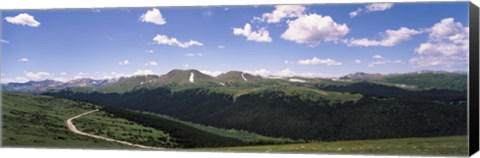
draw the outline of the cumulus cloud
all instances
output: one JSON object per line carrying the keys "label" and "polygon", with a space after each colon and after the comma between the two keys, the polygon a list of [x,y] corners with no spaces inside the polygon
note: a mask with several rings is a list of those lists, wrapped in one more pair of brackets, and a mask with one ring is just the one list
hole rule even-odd
{"label": "cumulus cloud", "polygon": [[381,40],[371,40],[366,38],[362,38],[358,39],[352,38],[342,41],[345,43],[349,46],[364,46],[362,47],[379,46],[390,47],[395,46],[400,43],[404,41],[406,41],[412,38],[412,36],[422,33],[421,31],[413,30],[415,29],[411,29],[404,27],[399,28],[401,29],[395,30],[387,30],[379,34],[383,37]]}
{"label": "cumulus cloud", "polygon": [[140,20],[140,21],[144,22],[151,23],[158,25],[162,25],[166,24],[166,22],[161,13],[159,9],[153,8],[152,10],[148,10],[145,14],[141,15]]}
{"label": "cumulus cloud", "polygon": [[342,38],[349,32],[349,27],[345,24],[340,24],[336,22],[329,16],[325,16],[314,14],[305,15],[298,18],[294,20],[288,22],[288,28],[281,36],[281,38],[301,44],[306,44],[311,46],[315,46],[324,41],[325,42],[336,41]]}
{"label": "cumulus cloud", "polygon": [[381,65],[390,64],[394,63],[392,64],[403,64],[402,60],[382,60],[380,61],[375,61],[371,62],[366,66],[371,67],[375,67],[377,65]]}
{"label": "cumulus cloud", "polygon": [[362,8],[356,8],[358,9],[349,13],[349,16],[353,18],[354,17],[358,16],[363,10]]}
{"label": "cumulus cloud", "polygon": [[359,64],[363,62],[359,59],[355,59],[354,62],[354,63]]}
{"label": "cumulus cloud", "polygon": [[172,46],[177,46],[183,48],[187,48],[193,46],[203,46],[203,43],[199,42],[200,41],[191,40],[187,42],[181,42],[179,41],[175,38],[171,38],[165,35],[158,34],[152,39],[158,44],[160,44]]}
{"label": "cumulus cloud", "polygon": [[286,68],[286,69],[278,71],[272,75],[283,77],[289,77],[298,76],[310,78],[323,77],[327,77],[327,78],[331,77],[335,77],[339,75],[326,74],[322,73],[305,72],[299,73],[298,73],[294,71],[290,70],[290,68]]}
{"label": "cumulus cloud", "polygon": [[103,73],[103,79],[119,78],[122,77],[127,76],[129,76],[122,73],[116,72],[112,72],[110,73]]}
{"label": "cumulus cloud", "polygon": [[134,76],[141,75],[153,75],[154,74],[152,70],[147,69],[143,70],[139,69],[133,73]]}
{"label": "cumulus cloud", "polygon": [[303,65],[318,65],[318,64],[330,66],[338,66],[342,65],[342,63],[329,58],[325,59],[321,59],[317,57],[313,57],[312,59],[298,60],[298,64]]}
{"label": "cumulus cloud", "polygon": [[118,63],[120,65],[128,65],[130,62],[127,60],[125,60]]}
{"label": "cumulus cloud", "polygon": [[222,45],[218,45],[217,48],[221,49],[226,48],[226,47]]}
{"label": "cumulus cloud", "polygon": [[145,50],[146,53],[154,53],[154,51],[152,50]]}
{"label": "cumulus cloud", "polygon": [[149,61],[143,65],[148,66],[155,66],[159,64],[155,61]]}
{"label": "cumulus cloud", "polygon": [[384,61],[376,61],[374,62],[370,62],[368,65],[368,67],[374,67],[376,65],[383,65],[387,63]]}
{"label": "cumulus cloud", "polygon": [[287,18],[291,18],[298,17],[304,14],[304,11],[307,9],[303,6],[299,5],[277,5],[276,7],[275,5],[275,10],[270,13],[265,13],[260,17],[254,17],[254,20],[257,20],[262,22],[273,23],[278,23],[282,21],[283,19]]}
{"label": "cumulus cloud", "polygon": [[184,54],[184,56],[191,57],[199,56],[203,56],[203,54],[201,53],[188,53]]}
{"label": "cumulus cloud", "polygon": [[440,21],[427,30],[429,33],[429,39],[425,42],[420,44],[415,50],[416,56],[410,59],[410,64],[415,67],[441,66],[448,67],[459,65],[464,65],[468,63],[469,39],[469,28],[461,23],[454,20],[454,18],[445,18]]}
{"label": "cumulus cloud", "polygon": [[257,75],[265,77],[270,75],[271,73],[271,72],[263,68],[260,69],[252,71],[245,71],[245,72],[255,75]]}
{"label": "cumulus cloud", "polygon": [[389,9],[393,7],[393,3],[376,3],[368,5],[365,7],[368,12],[384,11]]}
{"label": "cumulus cloud", "polygon": [[30,81],[27,78],[23,77],[14,77],[16,78],[11,79],[13,78],[1,78],[0,81],[2,84],[13,83],[24,83]]}
{"label": "cumulus cloud", "polygon": [[204,70],[200,70],[200,72],[211,76],[215,77],[223,73],[224,72],[218,71],[212,71]]}
{"label": "cumulus cloud", "polygon": [[288,68],[285,69],[277,72],[276,75],[286,77],[288,77],[297,75],[296,73],[292,71]]}
{"label": "cumulus cloud", "polygon": [[243,28],[233,28],[233,34],[237,36],[243,36],[247,38],[247,41],[264,42],[271,42],[272,40],[272,39],[269,35],[268,29],[267,31],[265,27],[264,29],[263,27],[256,31],[252,31],[251,25],[248,23],[247,22]]}
{"label": "cumulus cloud", "polygon": [[10,43],[8,40],[2,39],[1,38],[0,43],[6,43],[6,44]]}
{"label": "cumulus cloud", "polygon": [[16,16],[12,17],[5,17],[4,19],[8,22],[10,23],[24,26],[37,27],[40,25],[40,22],[39,22],[32,16],[26,13],[21,13]]}
{"label": "cumulus cloud", "polygon": [[284,64],[291,64],[295,62],[292,61],[284,60]]}
{"label": "cumulus cloud", "polygon": [[372,58],[376,59],[380,59],[384,58],[380,55],[375,55],[373,56],[372,57]]}
{"label": "cumulus cloud", "polygon": [[373,3],[375,4],[370,4],[362,8],[358,8],[354,11],[350,12],[349,14],[351,18],[355,17],[361,14],[372,12],[384,11],[389,9],[393,7],[394,4],[392,3]]}
{"label": "cumulus cloud", "polygon": [[44,80],[53,75],[47,72],[24,72],[25,75],[27,80],[32,80],[36,81],[40,80]]}
{"label": "cumulus cloud", "polygon": [[26,62],[30,61],[26,58],[22,58],[17,61],[21,62]]}

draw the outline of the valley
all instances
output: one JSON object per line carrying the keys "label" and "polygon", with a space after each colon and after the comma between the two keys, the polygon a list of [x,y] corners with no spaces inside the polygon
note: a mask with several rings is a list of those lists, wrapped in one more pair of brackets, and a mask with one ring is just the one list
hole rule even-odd
{"label": "valley", "polygon": [[[466,73],[428,72],[384,75],[357,73],[338,78],[319,78],[260,76],[238,71],[231,71],[215,77],[204,74],[196,70],[173,70],[163,75],[141,75],[104,80],[79,79],[63,83],[56,81],[35,81],[24,83],[16,83],[2,84],[2,105],[3,117],[2,140],[4,146],[61,147],[97,148],[96,147],[133,149],[135,147],[88,137],[90,135],[151,147],[151,149],[162,149],[230,151],[312,152],[325,153],[335,152],[350,153],[373,153],[396,154],[409,153],[425,155],[444,154],[447,150],[457,155],[464,154],[465,139],[467,123]],[[65,120],[81,114],[86,114],[71,120],[78,130],[85,133],[78,135],[68,130]],[[413,149],[404,144],[414,144],[417,148]],[[451,81],[454,85],[444,84]]]}

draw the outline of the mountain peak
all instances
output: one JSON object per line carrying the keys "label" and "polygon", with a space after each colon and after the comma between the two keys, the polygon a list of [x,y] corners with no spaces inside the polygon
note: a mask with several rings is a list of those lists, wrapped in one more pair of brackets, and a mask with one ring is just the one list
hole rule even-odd
{"label": "mountain peak", "polygon": [[260,81],[264,80],[263,79],[262,77],[239,71],[229,71],[229,72],[221,74],[217,77],[218,81],[219,81],[222,83],[230,83],[234,82],[245,83],[252,83]]}

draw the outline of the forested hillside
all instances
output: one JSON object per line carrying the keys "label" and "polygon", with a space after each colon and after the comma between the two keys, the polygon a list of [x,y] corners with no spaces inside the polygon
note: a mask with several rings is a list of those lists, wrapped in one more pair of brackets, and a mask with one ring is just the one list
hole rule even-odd
{"label": "forested hillside", "polygon": [[[361,82],[344,86],[318,86],[319,93],[315,93],[315,97],[306,97],[308,93],[292,93],[292,87],[277,88],[254,91],[237,96],[230,92],[225,93],[211,88],[189,88],[174,91],[168,88],[142,89],[121,94],[113,93],[88,93],[65,91],[47,94],[54,96],[88,101],[111,106],[158,113],[197,123],[224,128],[232,128],[245,130],[268,136],[310,140],[324,140],[328,141],[339,140],[437,136],[466,134],[466,98],[465,93],[448,90],[437,90],[415,91],[366,82]],[[338,92],[337,101],[331,101],[332,97]],[[364,96],[359,98],[353,99],[355,93]]]}

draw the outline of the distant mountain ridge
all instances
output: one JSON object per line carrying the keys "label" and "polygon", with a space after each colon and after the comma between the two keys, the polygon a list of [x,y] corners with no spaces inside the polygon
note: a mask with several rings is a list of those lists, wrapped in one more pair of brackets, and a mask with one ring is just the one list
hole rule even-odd
{"label": "distant mountain ridge", "polygon": [[73,88],[77,87],[95,89],[105,92],[121,92],[130,91],[136,88],[145,87],[156,87],[170,85],[208,85],[225,86],[255,84],[267,84],[274,85],[279,83],[286,84],[322,84],[335,82],[339,83],[358,82],[366,81],[376,83],[384,84],[401,88],[440,89],[465,90],[467,86],[467,74],[459,72],[429,71],[422,71],[409,73],[395,74],[374,74],[359,72],[350,74],[334,79],[296,77],[278,77],[274,76],[264,77],[240,71],[230,71],[219,75],[215,77],[206,74],[194,69],[183,70],[175,69],[163,75],[140,75],[101,80],[97,79],[83,78],[71,80],[67,82],[62,82],[48,79],[41,81],[31,81],[24,83],[14,83],[2,84],[2,91],[8,91],[30,93],[41,93],[52,90],[60,90],[68,88]]}
{"label": "distant mountain ridge", "polygon": [[31,81],[24,83],[14,83],[2,84],[2,91],[20,92],[37,94],[51,90],[59,90],[63,89],[76,87],[93,88],[98,88],[112,84],[118,81],[123,79],[124,78],[114,79],[110,79],[98,80],[87,78],[79,78],[81,79],[77,79],[71,80],[67,82],[63,82],[47,79],[48,80],[38,81]]}

